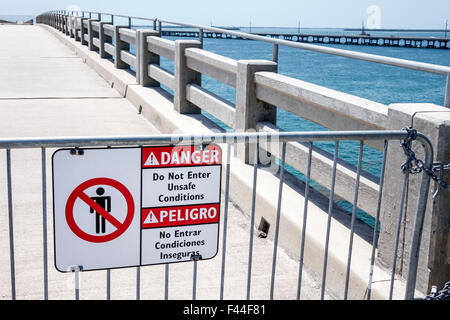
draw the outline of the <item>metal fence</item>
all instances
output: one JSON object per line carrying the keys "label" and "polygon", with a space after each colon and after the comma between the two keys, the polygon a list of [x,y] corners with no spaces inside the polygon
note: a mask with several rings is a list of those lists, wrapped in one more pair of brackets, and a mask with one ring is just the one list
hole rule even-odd
{"label": "metal fence", "polygon": [[[320,299],[324,298],[327,285],[327,271],[329,267],[328,252],[330,237],[330,226],[335,208],[333,204],[339,145],[341,141],[356,141],[360,144],[351,224],[348,231],[349,241],[344,287],[342,297],[348,299],[350,291],[351,273],[354,268],[367,268],[369,276],[367,280],[367,299],[371,299],[382,197],[388,141],[396,142],[410,138],[408,131],[349,131],[327,132],[252,133],[229,133],[205,135],[166,135],[144,136],[48,138],[0,138],[0,149],[6,150],[6,182],[10,272],[10,294],[12,299],[16,299],[16,256],[26,254],[18,249],[27,249],[16,245],[13,220],[16,214],[24,214],[30,204],[15,208],[13,200],[19,194],[13,192],[14,178],[12,174],[12,152],[19,152],[19,149],[40,149],[41,167],[41,190],[33,190],[32,193],[42,193],[42,205],[43,299],[49,299],[49,274],[48,257],[53,254],[49,251],[49,235],[47,223],[48,205],[47,152],[54,148],[74,148],[78,150],[91,147],[147,146],[164,145],[205,145],[213,143],[221,145],[223,150],[227,150],[224,177],[222,181],[224,194],[222,242],[217,259],[221,259],[220,281],[217,285],[220,300],[224,298],[224,286],[236,286],[236,282],[228,285],[225,280],[226,264],[229,238],[235,234],[227,235],[227,228],[230,194],[231,160],[234,148],[241,144],[253,144],[253,173],[251,193],[246,196],[251,197],[250,228],[248,235],[248,257],[241,259],[247,261],[247,282],[240,285],[246,286],[247,300],[251,297],[252,284],[255,213],[259,167],[259,146],[264,143],[275,144],[281,149],[278,178],[278,197],[274,227],[271,279],[269,288],[270,299],[274,299],[274,294],[281,225],[283,191],[285,187],[285,165],[287,145],[292,142],[306,143],[309,147],[309,154],[306,177],[303,212],[297,215],[302,218],[298,265],[297,296],[292,298],[301,298],[304,269],[308,264],[304,256],[307,233],[308,207],[311,203],[309,191],[311,160],[313,144],[322,141],[331,141],[335,144],[329,199],[327,225],[322,225],[325,238],[321,280],[321,290]],[[358,193],[364,142],[380,139],[384,144],[384,153],[375,226],[373,230],[373,238],[370,264],[366,266],[356,266],[352,263]],[[430,181],[429,176],[423,171],[419,193],[413,234],[411,240],[411,251],[404,295],[405,300],[414,298],[420,243]],[[409,172],[405,172],[402,192],[398,206],[397,242],[392,245],[395,255],[392,268],[390,270],[391,278],[388,298],[393,299],[394,282],[401,221],[405,202],[406,184]],[[428,138],[419,133],[416,137],[417,141],[423,145],[425,152],[424,167],[432,168],[433,150]],[[194,259],[192,272],[192,300],[197,298],[197,279],[204,274],[198,274],[198,264],[203,263]],[[164,279],[164,298],[169,299],[169,264],[165,264]],[[141,299],[141,287],[140,280],[144,269],[136,267],[136,298]],[[81,269],[74,268],[75,276],[75,298],[79,299],[80,295],[78,282]],[[107,299],[111,298],[111,272],[107,270],[106,287]],[[6,286],[2,285],[1,289],[3,297],[9,295]],[[34,225],[40,224],[38,217],[30,216]],[[31,173],[20,171],[19,176],[28,177]],[[30,161],[23,160],[25,169]],[[32,261],[32,265],[37,265],[39,261]],[[2,260],[7,258],[4,254]]]}

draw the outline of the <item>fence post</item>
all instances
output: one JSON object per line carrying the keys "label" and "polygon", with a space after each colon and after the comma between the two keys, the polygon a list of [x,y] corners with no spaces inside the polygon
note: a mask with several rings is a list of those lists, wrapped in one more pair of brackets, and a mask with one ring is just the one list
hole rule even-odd
{"label": "fence post", "polygon": [[89,20],[86,18],[81,18],[80,23],[80,36],[81,40],[80,41],[82,45],[88,45],[88,43],[85,39],[85,34],[87,33],[87,29],[84,24],[84,20],[85,21]]}
{"label": "fence post", "polygon": [[[416,289],[427,295],[432,285],[442,287],[444,283],[450,279],[449,223],[450,219],[450,190],[440,190],[439,196],[433,199],[436,185],[432,182],[429,193],[420,250]],[[387,129],[400,129],[411,126],[428,137],[434,148],[434,161],[439,161],[445,164],[450,163],[450,110],[431,104],[391,104],[389,108]],[[401,193],[403,174],[401,168],[406,159],[399,142],[391,141],[388,149],[380,219],[381,225],[378,246],[378,262],[390,268],[393,264],[393,251],[397,230],[399,199]],[[408,275],[408,264],[410,257],[411,238],[418,199],[421,174],[410,174],[407,187],[407,198],[403,214],[400,237],[400,243],[396,266],[396,272],[404,278]],[[417,143],[413,143],[413,149],[417,158],[423,160],[424,156],[423,148]],[[450,180],[450,171],[443,174],[446,181]]]}
{"label": "fence post", "polygon": [[445,94],[444,107],[449,108],[450,108],[450,74],[447,74],[446,79],[446,85]]}
{"label": "fence post", "polygon": [[57,13],[55,19],[56,17],[56,24],[55,28],[58,30],[60,30],[60,15],[61,14]]}
{"label": "fence post", "polygon": [[77,16],[75,17],[74,18],[74,37],[75,41],[81,41],[81,39],[79,35],[78,34],[78,30],[79,30],[77,25],[78,23],[78,16]]}
{"label": "fence post", "polygon": [[128,43],[120,40],[120,29],[123,28],[128,28],[128,26],[115,26],[114,38],[115,44],[115,56],[114,60],[115,66],[118,69],[127,69],[129,68],[128,64],[127,64],[121,60],[121,52],[122,50],[129,51],[129,47],[130,47]]}
{"label": "fence post", "polygon": [[[256,98],[256,89],[254,81],[254,75],[256,72],[263,71],[277,72],[277,63],[265,60],[239,60],[237,66],[236,93],[236,109],[235,130],[243,132],[251,130],[256,131],[256,123],[262,121],[267,121],[272,123],[276,123],[276,107],[270,105],[261,101]],[[253,152],[250,144],[249,143],[236,145],[236,155],[243,161],[247,163],[251,160]]]}
{"label": "fence post", "polygon": [[63,25],[63,18],[62,14],[59,13],[58,16],[58,31],[62,31]]}
{"label": "fence post", "polygon": [[175,54],[174,67],[175,79],[174,102],[174,107],[176,111],[183,114],[196,113],[200,113],[201,109],[190,103],[186,98],[186,88],[187,84],[194,84],[201,85],[201,74],[186,67],[186,61],[185,50],[188,48],[202,48],[201,42],[194,40],[175,40]]}
{"label": "fence post", "polygon": [[69,16],[69,36],[72,38],[74,38],[74,18],[73,16]]}
{"label": "fence post", "polygon": [[72,27],[71,25],[72,33],[72,39],[73,37],[76,41],[77,37],[76,30],[77,32],[76,25],[76,18],[74,15],[72,18]]}
{"label": "fence post", "polygon": [[149,64],[160,64],[160,56],[149,52],[148,48],[147,37],[152,36],[160,37],[160,32],[158,31],[145,29],[143,30],[136,30],[136,56],[137,60],[136,75],[137,83],[145,87],[158,87],[160,83],[156,81],[149,77],[148,73],[149,69]]}
{"label": "fence post", "polygon": [[94,51],[96,48],[94,45],[93,40],[95,32],[93,28],[93,24],[91,23],[98,21],[98,20],[93,19],[89,19],[88,22],[88,36],[89,40],[88,43],[88,47],[90,51]]}
{"label": "fence post", "polygon": [[64,32],[66,35],[70,35],[69,30],[69,24],[70,20],[68,19],[70,19],[69,15],[65,14],[67,15],[64,15]]}
{"label": "fence post", "polygon": [[105,34],[104,29],[105,31],[104,26],[106,24],[111,24],[107,22],[99,22],[99,43],[100,41],[99,53],[101,58],[108,58],[111,56],[105,50],[105,43],[110,43],[111,41],[111,37]]}

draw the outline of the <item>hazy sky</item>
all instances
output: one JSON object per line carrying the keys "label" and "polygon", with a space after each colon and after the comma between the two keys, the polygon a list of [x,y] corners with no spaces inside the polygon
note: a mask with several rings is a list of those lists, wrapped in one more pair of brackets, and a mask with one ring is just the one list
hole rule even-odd
{"label": "hazy sky", "polygon": [[297,27],[299,22],[302,27],[360,27],[363,21],[369,25],[385,28],[445,28],[445,21],[450,18],[450,0],[302,0],[260,0],[256,1],[236,0],[213,1],[209,0],[162,0],[158,1],[150,0],[143,1],[131,0],[102,0],[98,1],[78,0],[65,1],[47,0],[1,0],[0,15],[11,14],[29,14],[34,15],[53,9],[65,9],[72,5],[77,6],[86,11],[98,11],[155,18],[155,17],[210,26],[211,21],[214,25],[229,26],[248,26],[251,20],[252,26],[282,26]]}

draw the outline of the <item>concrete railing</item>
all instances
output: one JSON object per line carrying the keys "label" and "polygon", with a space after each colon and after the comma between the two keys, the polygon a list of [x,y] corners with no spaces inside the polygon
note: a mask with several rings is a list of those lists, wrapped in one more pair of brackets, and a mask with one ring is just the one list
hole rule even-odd
{"label": "concrete railing", "polygon": [[[161,38],[154,19],[153,29],[132,30],[130,24],[122,26],[110,23],[62,13],[49,13],[37,17],[37,23],[45,23],[88,46],[90,51],[98,51],[102,58],[112,59],[116,68],[123,69],[135,68],[136,83],[146,87],[158,87],[162,85],[173,91],[174,110],[182,114],[200,113],[202,109],[236,131],[259,131],[272,132],[281,130],[276,126],[276,112],[278,107],[332,130],[361,130],[398,129],[415,124],[414,119],[422,113],[423,131],[442,148],[440,162],[450,162],[449,142],[445,143],[450,135],[450,110],[435,105],[411,104],[411,112],[403,106],[393,105],[389,106],[278,74],[276,62],[263,60],[235,60],[202,49],[202,40],[170,40]],[[424,251],[429,260],[421,265],[423,269],[440,270],[435,274],[428,272],[422,282],[422,288],[425,292],[430,286],[449,277],[450,254],[442,251],[447,245],[448,230],[441,230],[435,234],[433,227],[437,217],[448,216],[449,200],[431,200],[428,213],[430,217],[428,243],[432,246]],[[375,218],[380,185],[372,180],[362,177],[359,183],[358,207]],[[385,201],[382,211],[383,215],[380,236],[379,254],[382,263],[388,264],[391,257],[390,249],[383,244],[393,241],[390,226],[397,222],[389,201]],[[333,159],[315,150],[312,154],[311,178],[323,186],[329,189]],[[356,172],[343,165],[338,165],[336,177],[336,194],[343,199],[353,203]],[[285,162],[300,172],[305,172],[309,148],[299,143],[288,143]],[[236,102],[227,101],[201,86],[202,74],[236,89]],[[386,186],[398,186],[401,180],[400,159],[396,167],[392,166],[385,182]],[[250,162],[250,147],[246,145],[237,149],[237,156],[245,162]],[[160,67],[160,56],[174,62],[174,73]],[[275,157],[280,157],[280,150],[264,144],[259,146]],[[384,142],[366,142],[377,150],[384,151]],[[441,75],[450,67],[436,66],[425,72],[439,71]],[[388,198],[396,195],[384,194],[393,188],[385,188],[382,196]],[[136,55],[129,50],[132,45],[136,47]],[[439,121],[431,116],[431,112],[440,116]],[[386,157],[395,157],[396,151]],[[447,84],[447,97],[450,90]],[[418,68],[413,64],[410,69]],[[405,217],[405,226],[409,223]]]}

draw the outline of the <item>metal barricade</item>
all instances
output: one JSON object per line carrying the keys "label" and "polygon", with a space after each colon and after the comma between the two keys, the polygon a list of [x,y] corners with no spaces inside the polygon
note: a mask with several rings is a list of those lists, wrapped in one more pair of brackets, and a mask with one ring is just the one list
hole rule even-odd
{"label": "metal barricade", "polygon": [[[281,156],[278,160],[280,171],[278,177],[278,198],[273,239],[273,246],[271,279],[269,288],[270,299],[274,299],[274,293],[279,245],[281,208],[285,175],[286,145],[291,142],[303,142],[309,147],[309,151],[304,198],[302,229],[299,251],[297,293],[295,298],[300,299],[302,291],[302,277],[304,273],[304,265],[309,264],[304,259],[306,228],[308,214],[309,194],[313,143],[323,141],[334,142],[333,166],[329,196],[327,225],[323,225],[326,235],[326,241],[324,245],[323,269],[320,290],[320,298],[324,299],[327,282],[328,254],[330,235],[330,224],[332,219],[336,173],[339,147],[340,142],[346,140],[359,142],[359,149],[353,209],[351,216],[350,234],[343,299],[348,298],[352,258],[353,240],[363,153],[364,141],[375,140],[384,141],[384,148],[375,225],[373,229],[373,239],[367,293],[367,299],[371,299],[371,291],[377,243],[388,142],[404,140],[410,137],[409,132],[405,130],[397,131],[355,131],[311,132],[261,133],[225,133],[206,135],[166,135],[144,136],[44,138],[0,138],[0,149],[6,150],[6,178],[9,245],[10,277],[10,289],[3,283],[0,289],[2,295],[16,299],[17,266],[16,261],[17,249],[24,247],[15,245],[14,226],[13,222],[15,216],[11,151],[15,149],[40,149],[42,184],[42,228],[43,272],[42,277],[43,285],[43,299],[49,299],[49,272],[48,259],[49,255],[47,187],[47,151],[53,148],[74,148],[79,149],[93,147],[107,147],[171,145],[199,145],[218,144],[227,150],[223,185],[224,203],[223,213],[222,245],[216,258],[221,260],[220,268],[219,299],[224,299],[225,277],[228,238],[234,234],[227,234],[230,188],[231,159],[234,146],[241,144],[253,144],[253,176],[252,185],[249,239],[247,263],[247,283],[242,283],[246,288],[246,298],[251,299],[256,195],[257,189],[260,145],[262,141],[281,145]],[[430,177],[423,171],[418,200],[413,235],[411,241],[411,250],[408,273],[406,280],[405,300],[414,298],[420,242],[430,182]],[[394,256],[394,264],[391,270],[391,277],[389,298],[393,299],[394,280],[402,214],[404,210],[406,185],[409,172],[404,172],[403,192],[400,196],[396,243],[393,244]],[[425,151],[424,168],[432,168],[433,151],[431,143],[424,135],[418,133],[415,138],[423,145]],[[197,299],[198,259],[193,259],[192,299]],[[141,298],[141,279],[143,268],[136,267],[136,300]],[[164,268],[164,298],[169,300],[169,263]],[[111,270],[106,270],[106,298],[111,299]],[[80,269],[74,268],[75,276],[75,298],[80,299],[79,280]],[[34,223],[38,223],[35,217],[29,217],[34,219]],[[22,176],[28,174],[21,171]],[[37,265],[37,261],[32,262]]]}

